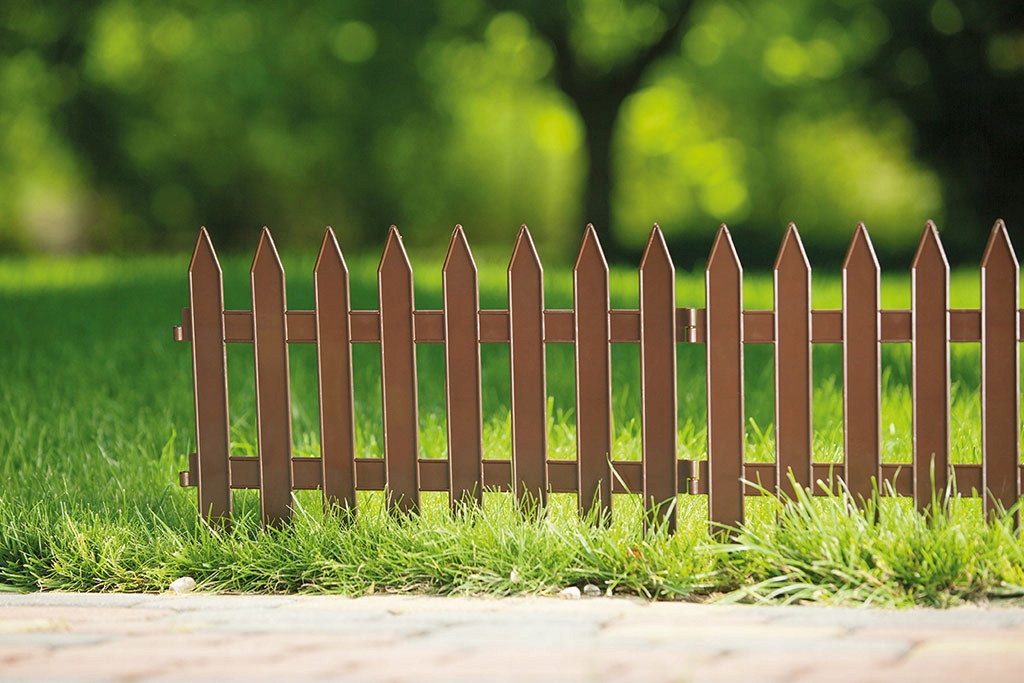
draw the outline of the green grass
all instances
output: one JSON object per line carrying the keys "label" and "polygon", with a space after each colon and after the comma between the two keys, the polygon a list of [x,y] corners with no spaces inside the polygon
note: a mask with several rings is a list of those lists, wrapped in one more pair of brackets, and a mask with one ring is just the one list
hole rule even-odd
{"label": "green grass", "polygon": [[[643,529],[637,496],[617,496],[611,525],[578,519],[574,497],[557,493],[539,518],[521,516],[506,494],[487,493],[483,509],[451,517],[445,494],[425,494],[422,515],[403,519],[384,512],[379,492],[361,492],[356,521],[323,514],[317,492],[298,492],[296,522],[283,531],[262,531],[255,492],[235,492],[236,522],[230,530],[208,528],[195,515],[195,490],[177,487],[177,474],[194,445],[189,347],[172,341],[170,330],[187,301],[187,256],[136,259],[0,260],[0,589],[160,591],[175,577],[190,574],[207,590],[257,592],[328,591],[359,594],[375,590],[497,594],[550,592],[570,584],[595,583],[606,590],[655,597],[946,605],[968,600],[1014,597],[1024,592],[1024,545],[1005,523],[984,525],[978,500],[953,497],[946,513],[923,518],[903,499],[881,499],[881,514],[854,510],[842,494],[782,505],[767,497],[748,500],[749,523],[730,545],[709,537],[706,498],[679,496],[680,532]],[[883,356],[884,460],[910,462],[909,345],[885,345]],[[980,462],[978,347],[958,344],[952,355],[954,461]],[[815,455],[820,462],[841,458],[841,356],[837,345],[815,348]],[[773,460],[772,349],[754,345],[746,350],[748,461]],[[639,359],[637,346],[622,344],[613,351],[615,459],[639,458]],[[705,458],[704,347],[679,345],[680,458]],[[575,449],[573,352],[570,345],[548,346],[551,458],[573,458]],[[499,344],[483,349],[485,457],[508,458],[508,350]],[[443,347],[418,347],[422,456],[445,456]],[[381,454],[380,370],[377,346],[356,347],[357,446],[362,457]],[[311,345],[291,348],[295,449],[301,454],[318,454],[315,351]],[[252,346],[233,345],[228,352],[234,453],[255,452]],[[285,258],[291,309],[312,308],[312,256]],[[376,308],[375,257],[349,259],[355,308]],[[226,307],[248,309],[248,257],[224,259]],[[415,258],[418,308],[439,308],[441,297],[439,262]],[[504,263],[481,263],[482,307],[501,308],[506,297]],[[548,307],[572,307],[571,273],[565,268],[546,272]],[[613,307],[636,307],[636,271],[614,270],[611,277]],[[744,287],[747,308],[769,308],[772,295],[770,274],[750,274]],[[815,307],[838,307],[841,294],[838,276],[815,274]],[[977,273],[956,273],[953,288],[955,307],[978,306]],[[678,305],[703,305],[703,274],[679,274]],[[884,277],[883,305],[908,307],[909,279]]]}

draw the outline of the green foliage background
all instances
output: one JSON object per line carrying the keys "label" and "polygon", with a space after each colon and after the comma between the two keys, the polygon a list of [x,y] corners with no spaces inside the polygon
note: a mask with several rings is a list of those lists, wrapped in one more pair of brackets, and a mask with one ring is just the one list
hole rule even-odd
{"label": "green foliage background", "polygon": [[1024,223],[1024,201],[1019,197],[1024,93],[1024,22],[1019,8],[992,0],[755,0],[560,0],[428,0],[412,3],[314,0],[298,4],[258,1],[118,0],[36,2],[9,0],[0,14],[0,249],[56,251],[185,248],[205,223],[219,246],[250,248],[257,228],[268,223],[283,244],[309,244],[331,223],[347,250],[381,241],[388,225],[397,223],[412,246],[443,244],[454,222],[465,224],[475,242],[507,245],[519,224],[528,223],[546,255],[571,256],[584,223],[594,221],[611,256],[636,254],[653,222],[660,222],[683,265],[702,261],[717,223],[726,222],[740,235],[744,262],[769,263],[786,222],[797,221],[812,252],[840,256],[857,221],[866,221],[879,250],[897,259],[911,252],[925,218],[936,219],[954,256],[976,258],[994,218],[1003,217],[1014,232]]}

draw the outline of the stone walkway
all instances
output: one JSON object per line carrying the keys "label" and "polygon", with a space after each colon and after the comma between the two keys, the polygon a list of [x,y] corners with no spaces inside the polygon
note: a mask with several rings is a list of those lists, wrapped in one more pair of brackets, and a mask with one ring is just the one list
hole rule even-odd
{"label": "stone walkway", "polygon": [[13,594],[0,593],[0,681],[140,681],[229,680],[474,681],[869,681],[1024,681],[1024,609],[980,608],[898,611],[804,607],[715,606],[608,598],[565,600],[554,598],[483,599],[385,595],[354,599],[332,596],[297,596]]}

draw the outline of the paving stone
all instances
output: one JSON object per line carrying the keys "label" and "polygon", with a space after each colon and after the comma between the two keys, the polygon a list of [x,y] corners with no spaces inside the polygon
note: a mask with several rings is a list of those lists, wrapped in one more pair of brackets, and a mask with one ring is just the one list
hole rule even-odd
{"label": "paving stone", "polygon": [[143,681],[202,680],[339,679],[404,683],[414,681],[689,681],[767,680],[812,681],[1018,680],[1024,668],[1022,609],[891,610],[788,607],[716,606],[615,599],[566,601],[549,598],[486,599],[383,595],[355,599],[336,596],[233,596],[202,594],[123,596],[51,594],[0,596],[0,680],[129,679]]}

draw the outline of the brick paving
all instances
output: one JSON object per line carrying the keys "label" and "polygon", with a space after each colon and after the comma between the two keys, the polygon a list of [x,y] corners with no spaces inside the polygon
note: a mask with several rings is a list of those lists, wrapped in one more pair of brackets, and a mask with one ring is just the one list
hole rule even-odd
{"label": "brick paving", "polygon": [[517,598],[497,599],[378,595],[353,599],[336,596],[294,596],[164,595],[0,594],[0,681],[184,681],[335,680],[401,683],[427,681],[579,681],[708,682],[729,681],[802,682],[1024,681],[1024,608],[969,607],[946,610],[902,610],[729,606],[647,602],[622,598]]}

